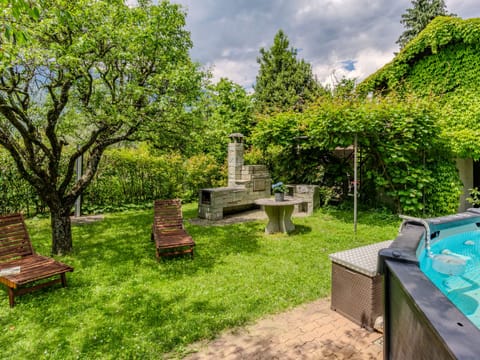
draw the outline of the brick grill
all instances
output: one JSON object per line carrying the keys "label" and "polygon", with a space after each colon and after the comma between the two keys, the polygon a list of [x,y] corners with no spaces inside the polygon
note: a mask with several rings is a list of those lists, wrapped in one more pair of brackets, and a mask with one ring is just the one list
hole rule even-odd
{"label": "brick grill", "polygon": [[237,133],[230,135],[231,141],[228,146],[228,187],[201,189],[199,195],[198,217],[209,220],[221,220],[225,214],[247,210],[256,207],[254,201],[261,198],[270,197],[271,185],[272,181],[265,165],[244,165],[243,153],[244,149],[243,140],[243,135]]}

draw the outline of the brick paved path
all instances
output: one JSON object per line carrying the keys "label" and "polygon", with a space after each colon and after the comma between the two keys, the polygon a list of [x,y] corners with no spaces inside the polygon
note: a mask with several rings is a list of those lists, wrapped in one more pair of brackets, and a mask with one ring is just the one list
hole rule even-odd
{"label": "brick paved path", "polygon": [[382,334],[375,332],[369,332],[330,309],[330,299],[321,299],[280,314],[267,317],[252,325],[233,331],[226,332],[218,338],[208,343],[195,343],[189,349],[192,353],[185,358],[189,360],[224,359],[231,360],[249,359],[264,360],[277,359],[281,360],[314,359],[347,359],[351,360],[382,359]]}

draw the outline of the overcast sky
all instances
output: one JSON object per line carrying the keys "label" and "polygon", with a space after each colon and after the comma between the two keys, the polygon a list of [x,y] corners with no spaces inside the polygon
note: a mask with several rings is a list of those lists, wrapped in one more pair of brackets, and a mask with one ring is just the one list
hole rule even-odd
{"label": "overcast sky", "polygon": [[[192,58],[212,70],[215,80],[226,77],[251,91],[259,67],[256,60],[261,47],[269,48],[277,31],[281,28],[288,36],[291,46],[298,49],[298,57],[304,59],[311,64],[314,72],[322,83],[330,82],[333,77],[340,79],[344,76],[362,79],[369,75],[391,60],[398,47],[395,43],[405,28],[400,24],[401,16],[412,5],[410,0],[171,0],[182,5],[187,12],[187,28],[190,32],[194,45],[191,53]],[[447,10],[463,18],[480,17],[480,2],[476,0],[446,0]]]}

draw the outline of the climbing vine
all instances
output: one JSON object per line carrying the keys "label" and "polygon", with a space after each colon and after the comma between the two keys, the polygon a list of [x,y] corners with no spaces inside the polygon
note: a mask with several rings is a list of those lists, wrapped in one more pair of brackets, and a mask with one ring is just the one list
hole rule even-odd
{"label": "climbing vine", "polygon": [[445,17],[439,17],[434,20],[396,56],[394,60],[362,82],[357,89],[361,95],[371,91],[384,94],[394,92],[398,94],[414,94],[423,98],[427,98],[439,108],[440,113],[438,124],[441,130],[441,137],[450,143],[450,147],[457,157],[480,159],[480,145],[477,140],[480,133],[480,95],[477,90],[480,79],[480,18],[464,20],[459,18]]}
{"label": "climbing vine", "polygon": [[430,102],[415,97],[401,98],[391,96],[370,102],[354,101],[343,101],[336,99],[325,99],[314,107],[302,114],[282,114],[264,119],[259,124],[254,134],[254,142],[271,162],[275,177],[287,181],[306,182],[324,185],[335,183],[340,187],[346,186],[345,181],[351,181],[351,158],[346,158],[338,155],[340,149],[345,149],[353,143],[353,139],[356,133],[362,152],[361,166],[362,174],[361,194],[363,202],[372,205],[392,204],[397,212],[412,214],[441,214],[448,213],[458,206],[458,198],[461,186],[448,144],[442,138],[438,121],[440,114]]}

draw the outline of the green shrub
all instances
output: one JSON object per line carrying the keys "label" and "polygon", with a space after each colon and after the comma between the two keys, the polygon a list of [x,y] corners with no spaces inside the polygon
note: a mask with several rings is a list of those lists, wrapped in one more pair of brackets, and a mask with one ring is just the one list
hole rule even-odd
{"label": "green shrub", "polygon": [[[215,187],[224,185],[226,171],[225,167],[216,163],[213,156],[201,154],[187,159],[176,153],[158,155],[152,154],[144,144],[137,147],[116,148],[106,151],[103,157],[96,175],[94,179],[82,196],[82,214],[99,213],[113,211],[119,211],[151,207],[152,201],[156,199],[173,198],[180,198],[186,201],[196,201],[200,188]],[[42,203],[29,183],[21,178],[11,157],[5,150],[0,149],[0,213],[22,212],[30,216],[48,211]]]}
{"label": "green shrub", "polygon": [[185,178],[183,185],[183,191],[182,198],[186,201],[192,201],[198,198],[198,191],[203,188],[208,188],[221,186],[225,186],[226,171],[226,167],[221,167],[215,162],[215,158],[211,155],[199,154],[201,155],[192,156],[184,162]]}
{"label": "green shrub", "polygon": [[173,153],[156,155],[151,153],[146,145],[136,147],[112,149],[105,153],[95,178],[84,195],[84,207],[86,212],[101,212],[131,208],[125,205],[132,204],[150,206],[154,199],[180,198],[186,201],[192,201],[197,199],[199,189],[207,187],[215,187],[223,184],[225,170],[215,162],[214,156],[204,155],[197,155],[185,160],[179,153]]}
{"label": "green shrub", "polygon": [[0,214],[5,214],[9,213],[22,212],[28,215],[35,214],[44,210],[44,206],[40,201],[35,191],[26,180],[22,179],[16,168],[16,166],[13,160],[7,151],[0,147]]}
{"label": "green shrub", "polygon": [[358,139],[359,151],[359,164],[360,194],[362,203],[375,207],[392,206],[396,212],[414,215],[454,213],[458,207],[460,183],[453,159],[453,153],[444,139],[439,124],[439,112],[429,101],[413,97],[400,99],[392,95],[386,98],[378,98],[370,102],[325,99],[316,106],[301,114],[286,113],[262,119],[254,133],[254,143],[262,152],[272,172],[272,177],[289,182],[316,184],[324,188],[338,189],[337,193],[344,199],[353,178],[353,155],[342,156],[334,154],[336,149],[345,149],[353,144],[355,135]]}

